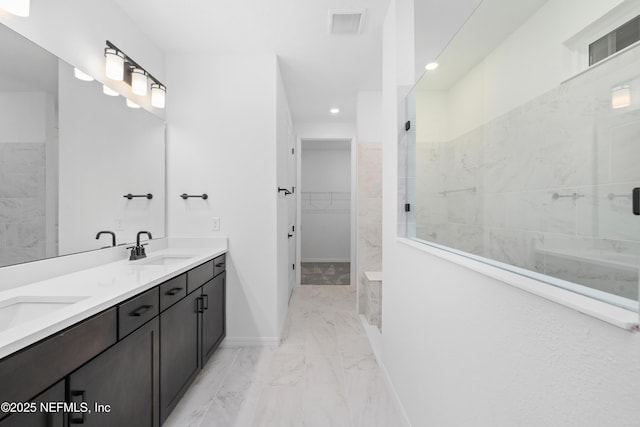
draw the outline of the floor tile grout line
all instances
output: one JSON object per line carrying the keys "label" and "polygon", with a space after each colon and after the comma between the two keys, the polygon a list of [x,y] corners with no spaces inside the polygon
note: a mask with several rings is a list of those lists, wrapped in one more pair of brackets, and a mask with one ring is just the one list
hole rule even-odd
{"label": "floor tile grout line", "polygon": [[203,416],[197,425],[197,427],[201,427],[203,422],[206,417],[206,415],[209,411],[214,402],[214,399],[216,399],[218,393],[224,384],[227,378],[231,371],[233,366],[236,362],[242,348],[236,348],[235,354],[232,361],[229,365],[227,370],[215,391],[205,411]]}

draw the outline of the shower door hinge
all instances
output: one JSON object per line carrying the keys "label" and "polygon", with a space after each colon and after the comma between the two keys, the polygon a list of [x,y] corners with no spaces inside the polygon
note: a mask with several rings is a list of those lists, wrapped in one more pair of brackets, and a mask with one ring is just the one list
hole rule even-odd
{"label": "shower door hinge", "polygon": [[404,208],[405,212],[410,212],[410,209],[411,207],[409,203],[408,203],[404,205]]}
{"label": "shower door hinge", "polygon": [[411,125],[410,121],[406,121],[405,126],[405,131],[409,131],[411,127]]}

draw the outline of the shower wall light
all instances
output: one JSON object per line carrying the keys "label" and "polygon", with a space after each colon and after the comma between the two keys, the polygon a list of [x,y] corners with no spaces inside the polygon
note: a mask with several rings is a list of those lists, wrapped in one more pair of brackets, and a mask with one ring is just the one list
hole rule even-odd
{"label": "shower wall light", "polygon": [[30,0],[0,0],[0,9],[3,9],[12,14],[17,16],[24,17],[28,17],[30,10]]}
{"label": "shower wall light", "polygon": [[157,108],[164,108],[165,104],[166,86],[156,79],[136,62],[117,47],[107,40],[105,49],[106,65],[106,74],[108,78],[115,80],[123,81],[131,86],[132,93],[141,96],[146,96],[148,92],[149,84],[151,80],[151,105]]}

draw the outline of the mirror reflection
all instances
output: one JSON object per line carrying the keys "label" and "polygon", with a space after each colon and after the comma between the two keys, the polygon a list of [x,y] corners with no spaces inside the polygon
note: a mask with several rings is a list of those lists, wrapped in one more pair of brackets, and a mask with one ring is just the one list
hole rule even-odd
{"label": "mirror reflection", "polygon": [[[108,230],[115,233],[118,245],[134,242],[136,231],[149,230],[155,238],[165,237],[164,181],[165,161],[164,122],[145,110],[128,108],[123,97],[105,95],[102,83],[78,79],[73,67],[6,27],[0,25],[0,55],[4,58],[0,70],[0,267],[13,264],[111,246],[113,241],[108,234],[96,239],[98,231]],[[152,194],[152,198],[143,197],[125,198],[126,194],[139,195]]]}

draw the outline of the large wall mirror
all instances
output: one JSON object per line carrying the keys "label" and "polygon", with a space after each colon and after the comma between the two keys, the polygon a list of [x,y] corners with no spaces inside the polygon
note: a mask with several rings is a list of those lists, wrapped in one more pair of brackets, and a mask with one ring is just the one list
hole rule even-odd
{"label": "large wall mirror", "polygon": [[[123,97],[105,95],[102,82],[81,80],[75,76],[74,68],[4,25],[0,25],[0,55],[3,59],[0,69],[0,267],[25,262],[101,248],[112,244],[109,235],[96,240],[97,232],[103,230],[115,231],[118,245],[134,242],[137,230],[150,231],[155,239],[165,236],[165,122],[146,110],[128,108]],[[139,195],[151,194],[152,198],[141,197],[125,198],[126,194]]]}

